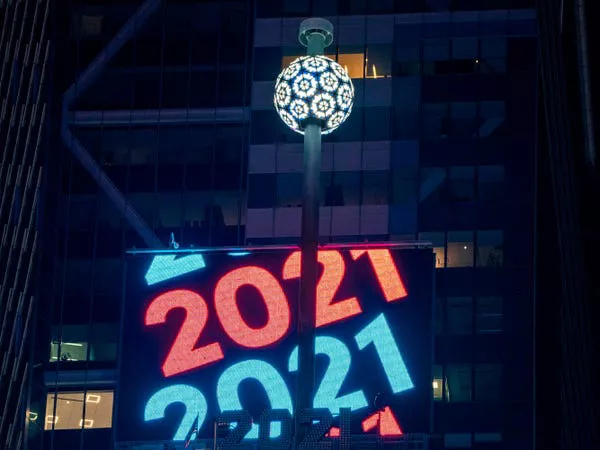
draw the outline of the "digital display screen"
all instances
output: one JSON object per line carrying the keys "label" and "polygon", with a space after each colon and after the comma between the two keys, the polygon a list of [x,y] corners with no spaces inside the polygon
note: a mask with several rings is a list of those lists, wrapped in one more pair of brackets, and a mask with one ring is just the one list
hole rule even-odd
{"label": "digital display screen", "polygon": [[[192,439],[212,439],[215,420],[223,411],[247,411],[253,421],[243,441],[251,441],[259,436],[258,419],[265,410],[286,410],[293,414],[298,370],[298,337],[296,330],[300,275],[300,251],[291,247],[284,250],[135,255],[128,258],[123,317],[120,377],[117,395],[116,433],[117,441],[188,441]],[[358,246],[354,248],[327,248],[319,251],[320,275],[317,289],[315,355],[315,384],[313,407],[329,410],[334,418],[328,437],[336,437],[336,420],[342,408],[351,408],[351,434],[372,433],[390,436],[430,431],[432,399],[432,366],[433,344],[432,319],[434,260],[432,249],[373,248]],[[276,439],[282,431],[280,423],[272,422],[268,431]]]}

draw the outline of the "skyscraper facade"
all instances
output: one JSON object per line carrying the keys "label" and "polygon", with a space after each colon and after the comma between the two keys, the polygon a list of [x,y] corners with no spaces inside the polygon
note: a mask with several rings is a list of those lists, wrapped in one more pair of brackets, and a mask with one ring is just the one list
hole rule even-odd
{"label": "skyscraper facade", "polygon": [[39,280],[36,343],[28,368],[31,379],[23,438],[31,449],[113,449],[113,400],[119,388],[119,327],[127,249],[292,244],[299,243],[302,187],[302,138],[282,124],[272,105],[274,81],[282,68],[305,51],[298,42],[298,25],[305,16],[327,17],[335,26],[334,42],[325,52],[347,69],[357,91],[352,116],[335,134],[323,138],[321,237],[322,243],[431,241],[436,257],[435,350],[432,385],[434,409],[430,448],[535,449],[534,374],[535,235],[537,112],[538,103],[537,18],[533,0],[497,0],[484,3],[469,0],[359,1],[325,0],[137,1],[106,2],[74,1],[50,2],[47,24],[53,43],[49,58],[47,168]]}

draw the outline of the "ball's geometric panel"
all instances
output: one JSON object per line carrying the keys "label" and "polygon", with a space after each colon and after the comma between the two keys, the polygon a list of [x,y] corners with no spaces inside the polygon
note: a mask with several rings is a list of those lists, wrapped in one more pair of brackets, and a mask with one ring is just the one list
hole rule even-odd
{"label": "ball's geometric panel", "polygon": [[302,135],[307,123],[318,123],[322,128],[322,134],[328,134],[337,128],[347,119],[351,112],[354,98],[354,89],[351,79],[343,68],[336,62],[324,56],[305,56],[298,58],[282,71],[276,80],[274,100],[275,107],[282,120],[291,128]]}

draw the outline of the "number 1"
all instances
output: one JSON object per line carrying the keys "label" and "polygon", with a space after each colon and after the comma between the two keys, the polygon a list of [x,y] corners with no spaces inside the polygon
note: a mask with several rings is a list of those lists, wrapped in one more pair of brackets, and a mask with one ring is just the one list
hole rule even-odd
{"label": "number 1", "polygon": [[376,351],[392,389],[393,393],[398,393],[413,388],[414,386],[391,330],[383,313],[378,316],[355,336],[355,340],[361,350],[371,343],[373,343]]}

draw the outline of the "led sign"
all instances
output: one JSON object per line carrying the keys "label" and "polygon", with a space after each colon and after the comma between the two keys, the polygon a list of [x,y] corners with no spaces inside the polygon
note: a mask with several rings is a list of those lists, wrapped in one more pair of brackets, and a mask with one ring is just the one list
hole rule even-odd
{"label": "led sign", "polygon": [[[249,442],[258,439],[285,449],[290,436],[298,368],[297,334],[295,330],[301,260],[299,251],[292,249],[255,252],[212,252],[201,255],[151,255],[131,257],[128,261],[128,281],[125,289],[120,379],[117,397],[116,433],[119,441],[185,441],[212,438],[216,422],[227,422],[234,428],[225,439]],[[381,248],[327,249],[317,255],[322,269],[317,291],[316,318],[316,374],[313,409],[305,412],[307,421],[331,439],[346,433],[375,433],[391,436],[430,430],[432,343],[433,255],[431,250]],[[375,398],[385,399],[383,404],[375,404]]]}

